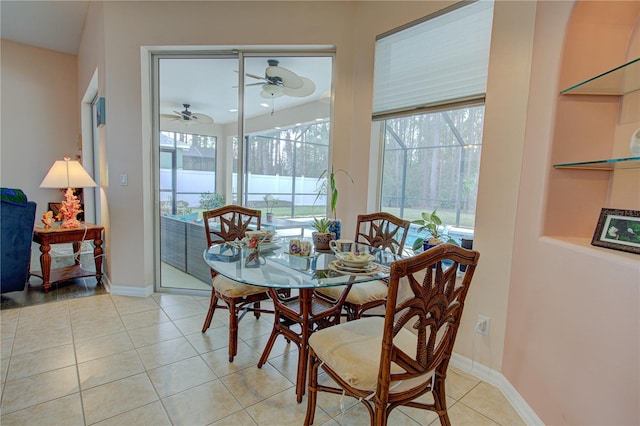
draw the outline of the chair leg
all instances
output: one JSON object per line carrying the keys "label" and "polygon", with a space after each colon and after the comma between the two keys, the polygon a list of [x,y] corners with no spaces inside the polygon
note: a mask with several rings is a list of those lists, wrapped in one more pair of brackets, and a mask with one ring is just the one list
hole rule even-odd
{"label": "chair leg", "polygon": [[308,426],[312,424],[314,420],[317,401],[317,384],[319,363],[312,349],[310,349],[309,362],[309,372],[308,385],[307,408],[304,422],[304,426]]}
{"label": "chair leg", "polygon": [[254,311],[254,315],[256,319],[260,318],[261,314],[261,312],[259,311],[261,304],[260,306],[260,301],[258,301],[254,303],[253,306],[255,310]]}
{"label": "chair leg", "polygon": [[211,296],[209,309],[204,324],[203,323],[202,333],[205,333],[208,328],[210,327],[212,320],[217,304],[218,298],[216,294],[215,289],[212,288],[212,292]]}
{"label": "chair leg", "polygon": [[238,326],[238,314],[234,299],[229,301],[229,362],[233,362],[233,357],[237,354]]}
{"label": "chair leg", "polygon": [[305,337],[305,332],[303,329],[302,334],[301,343],[298,349],[298,361],[296,386],[296,390],[297,402],[300,403],[305,392],[306,388],[305,384],[306,380],[307,367],[309,346],[303,342],[308,342],[309,331],[307,331]]}
{"label": "chair leg", "polygon": [[344,307],[346,314],[347,321],[352,321],[360,318],[362,313],[361,310],[361,305],[359,305],[345,304]]}
{"label": "chair leg", "polygon": [[435,380],[434,387],[432,391],[433,396],[434,400],[434,404],[437,413],[439,417],[440,422],[442,426],[451,426],[451,424],[448,415],[446,403],[445,388],[444,379],[440,378]]}
{"label": "chair leg", "polygon": [[374,409],[374,416],[373,420],[372,425],[379,426],[386,426],[387,424],[389,412],[388,413],[386,404],[383,405],[376,403]]}
{"label": "chair leg", "polygon": [[350,320],[356,320],[361,318],[362,312],[361,307],[360,305],[350,306]]}
{"label": "chair leg", "polygon": [[[276,339],[279,333],[275,325],[274,326],[270,336],[257,365],[258,368],[261,368],[267,361]],[[275,321],[280,321],[277,317]]]}

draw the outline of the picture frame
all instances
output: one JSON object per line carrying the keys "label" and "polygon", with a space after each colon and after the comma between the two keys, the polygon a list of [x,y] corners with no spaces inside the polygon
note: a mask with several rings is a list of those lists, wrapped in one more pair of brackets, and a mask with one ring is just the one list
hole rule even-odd
{"label": "picture frame", "polygon": [[604,207],[601,211],[591,244],[596,246],[633,253],[640,254],[640,211],[632,210],[608,209]]}
{"label": "picture frame", "polygon": [[105,98],[100,96],[97,100],[96,105],[96,122],[98,127],[100,127],[104,126],[106,122],[105,109]]}

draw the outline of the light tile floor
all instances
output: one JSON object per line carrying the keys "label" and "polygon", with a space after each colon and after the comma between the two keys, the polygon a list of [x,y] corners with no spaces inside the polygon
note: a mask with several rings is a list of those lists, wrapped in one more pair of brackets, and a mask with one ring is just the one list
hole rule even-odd
{"label": "light tile floor", "polygon": [[[295,376],[297,348],[281,339],[275,345],[268,363],[259,370],[256,365],[271,328],[272,315],[264,315],[258,320],[249,315],[240,323],[238,356],[229,364],[227,352],[227,311],[217,311],[210,329],[204,335],[200,331],[209,302],[208,298],[158,293],[146,299],[104,294],[0,311],[1,388],[0,423],[4,425],[302,425],[305,413],[306,397],[302,404],[295,403]],[[450,419],[454,425],[520,425],[524,423],[498,389],[464,372],[450,368],[447,383]],[[366,409],[351,398],[320,393],[315,425],[365,425],[369,422]],[[416,425],[439,424],[434,413],[408,408],[393,410],[390,421],[394,425]]]}

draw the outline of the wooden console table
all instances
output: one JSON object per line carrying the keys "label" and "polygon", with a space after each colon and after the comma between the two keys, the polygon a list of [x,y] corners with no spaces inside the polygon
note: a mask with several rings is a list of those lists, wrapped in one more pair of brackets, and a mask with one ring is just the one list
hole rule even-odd
{"label": "wooden console table", "polygon": [[[102,234],[104,227],[86,223],[82,223],[80,227],[71,229],[67,228],[52,228],[48,229],[38,228],[34,228],[33,241],[39,244],[41,253],[40,260],[42,275],[34,274],[30,274],[40,276],[43,280],[43,288],[44,292],[48,292],[52,284],[76,278],[96,276],[98,285],[101,284],[102,272]],[[93,240],[94,246],[94,250],[95,272],[86,270],[81,267],[79,260],[79,256],[74,256],[74,265],[51,270],[51,257],[49,253],[51,244],[68,243],[72,243],[74,254],[80,252],[82,240]]]}

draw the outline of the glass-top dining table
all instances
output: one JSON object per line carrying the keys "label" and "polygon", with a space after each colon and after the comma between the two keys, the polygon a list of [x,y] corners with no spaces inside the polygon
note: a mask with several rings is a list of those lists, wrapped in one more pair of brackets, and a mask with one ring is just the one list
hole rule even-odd
{"label": "glass-top dining table", "polygon": [[[301,402],[305,389],[308,348],[308,339],[312,330],[311,323],[313,314],[312,307],[314,289],[323,287],[351,285],[388,278],[390,264],[401,257],[388,251],[363,244],[354,244],[353,251],[370,253],[374,258],[366,269],[353,269],[341,267],[333,252],[312,252],[307,257],[289,253],[290,238],[281,238],[267,244],[260,244],[258,253],[241,242],[223,242],[213,245],[204,251],[204,261],[218,273],[230,279],[243,283],[267,288],[274,303],[274,309],[278,309],[279,301],[277,291],[281,289],[297,290],[301,321],[300,349],[296,387],[297,401]],[[259,364],[260,367],[270,348],[268,344]]]}

